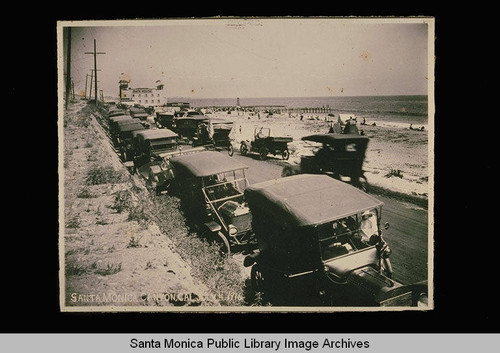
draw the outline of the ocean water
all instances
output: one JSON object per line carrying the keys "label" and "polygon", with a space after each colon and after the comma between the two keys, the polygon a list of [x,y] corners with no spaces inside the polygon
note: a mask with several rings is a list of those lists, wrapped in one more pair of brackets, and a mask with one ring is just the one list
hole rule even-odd
{"label": "ocean water", "polygon": [[[249,106],[259,106],[280,105],[289,108],[302,108],[327,107],[331,108],[334,115],[350,113],[358,117],[358,122],[361,122],[365,117],[367,125],[374,123],[378,126],[386,126],[403,127],[408,128],[411,123],[416,129],[422,126],[427,127],[428,123],[428,95],[416,95],[406,96],[360,96],[338,97],[288,97],[266,98],[240,98],[240,104],[242,107]],[[183,98],[182,100],[190,103],[192,107],[227,106],[236,106],[238,100],[223,98],[201,99],[195,99]],[[307,113],[313,115],[316,113]]]}

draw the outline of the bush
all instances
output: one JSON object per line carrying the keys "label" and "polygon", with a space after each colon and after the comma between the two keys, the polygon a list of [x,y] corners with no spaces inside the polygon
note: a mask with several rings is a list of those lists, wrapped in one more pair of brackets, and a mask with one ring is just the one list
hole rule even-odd
{"label": "bush", "polygon": [[77,195],[78,198],[94,198],[97,196],[93,194],[92,194],[90,190],[87,188],[85,187],[81,189],[81,190]]}
{"label": "bush", "polygon": [[120,213],[127,209],[131,208],[132,204],[132,199],[130,191],[126,190],[121,190],[113,194],[115,195],[113,205],[110,206],[110,208],[115,210],[118,213]]}
{"label": "bush", "polygon": [[66,227],[71,228],[78,228],[82,225],[81,224],[80,220],[78,216],[73,216],[73,217],[69,219],[66,225]]}
{"label": "bush", "polygon": [[102,269],[98,269],[94,272],[96,273],[103,276],[115,274],[121,271],[121,263],[117,264],[107,264],[106,268]]}
{"label": "bush", "polygon": [[66,276],[78,276],[86,273],[87,271],[86,267],[84,266],[79,265],[72,262],[69,262],[68,264],[67,262],[65,268]]}
{"label": "bush", "polygon": [[115,170],[110,166],[103,166],[93,165],[87,174],[86,181],[86,185],[95,185],[111,183],[116,183],[123,182],[124,178],[124,174]]}
{"label": "bush", "polygon": [[130,207],[129,212],[129,214],[127,220],[132,221],[137,221],[141,226],[145,227],[150,224],[154,222],[153,221],[150,215],[146,209],[143,205],[138,205],[136,206]]}

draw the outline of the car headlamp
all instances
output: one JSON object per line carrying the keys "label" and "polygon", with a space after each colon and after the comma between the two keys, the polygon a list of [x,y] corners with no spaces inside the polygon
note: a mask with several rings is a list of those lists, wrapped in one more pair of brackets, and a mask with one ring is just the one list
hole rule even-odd
{"label": "car headlamp", "polygon": [[428,297],[426,293],[421,293],[418,298],[417,301],[417,307],[428,307]]}
{"label": "car headlamp", "polygon": [[237,229],[234,225],[230,224],[228,227],[229,233],[231,236],[235,236],[237,233]]}
{"label": "car headlamp", "polygon": [[168,169],[168,165],[166,161],[165,160],[162,160],[161,164],[160,162],[160,168],[164,171]]}

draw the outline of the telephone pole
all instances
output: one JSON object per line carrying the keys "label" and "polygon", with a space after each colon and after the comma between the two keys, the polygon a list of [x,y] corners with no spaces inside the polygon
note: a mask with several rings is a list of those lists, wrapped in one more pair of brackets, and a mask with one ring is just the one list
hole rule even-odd
{"label": "telephone pole", "polygon": [[85,90],[85,98],[84,96],[85,100],[87,98],[86,93],[87,95],[87,86],[88,76],[90,75],[86,74]]}
{"label": "telephone pole", "polygon": [[94,96],[96,101],[96,108],[98,104],[98,92],[97,81],[98,83],[97,76],[97,70],[98,72],[97,65],[97,54],[105,54],[105,52],[97,52],[96,49],[96,41],[94,38],[94,51],[92,52],[85,52],[85,54],[93,54],[94,58],[94,77],[95,85],[94,83],[95,92]]}
{"label": "telephone pole", "polygon": [[93,79],[93,75],[91,73],[90,78],[90,83],[89,92],[89,96],[88,100],[90,101],[91,100],[92,88]]}

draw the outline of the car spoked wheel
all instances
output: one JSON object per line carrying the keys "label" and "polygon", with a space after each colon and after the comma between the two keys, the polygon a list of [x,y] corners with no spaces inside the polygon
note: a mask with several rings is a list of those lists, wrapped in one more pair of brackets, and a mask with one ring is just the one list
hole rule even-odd
{"label": "car spoked wheel", "polygon": [[234,152],[234,149],[231,143],[228,147],[228,154],[229,156],[233,156]]}
{"label": "car spoked wheel", "polygon": [[219,245],[222,253],[229,257],[231,253],[231,250],[229,242],[226,236],[221,233],[222,232],[217,232],[217,234],[220,240],[218,242]]}
{"label": "car spoked wheel", "polygon": [[240,151],[241,155],[246,156],[248,152],[248,148],[247,148],[246,144],[242,143],[240,146]]}
{"label": "car spoked wheel", "polygon": [[287,149],[283,151],[282,154],[282,159],[284,160],[288,160],[290,155],[289,150]]}
{"label": "car spoked wheel", "polygon": [[216,244],[216,246],[218,246],[220,253],[227,256],[230,256],[231,252],[230,245],[228,239],[220,232],[213,232],[208,229],[206,229],[201,233],[201,237],[205,239],[211,244]]}
{"label": "car spoked wheel", "polygon": [[267,148],[263,147],[259,150],[259,156],[260,160],[265,160],[267,158],[268,150]]}

